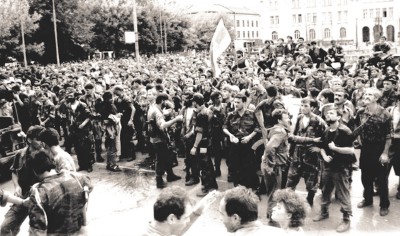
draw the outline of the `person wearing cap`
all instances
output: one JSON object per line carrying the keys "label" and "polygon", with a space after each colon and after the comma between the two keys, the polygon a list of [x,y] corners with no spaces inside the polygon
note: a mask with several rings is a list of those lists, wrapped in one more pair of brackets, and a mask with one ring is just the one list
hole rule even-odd
{"label": "person wearing cap", "polygon": [[31,125],[40,125],[40,122],[38,118],[40,105],[41,105],[39,95],[43,94],[42,93],[42,91],[40,87],[40,83],[39,81],[35,81],[33,85],[33,88],[34,94],[30,96],[29,100],[30,116]]}
{"label": "person wearing cap", "polygon": [[320,66],[324,67],[324,65],[325,57],[327,56],[327,52],[322,48],[317,46],[317,42],[316,41],[312,41],[309,50],[309,54],[311,57],[314,64],[316,64],[316,68],[320,68]]}
{"label": "person wearing cap", "polygon": [[92,83],[88,83],[84,86],[85,92],[85,94],[80,97],[79,100],[87,105],[88,110],[89,109],[91,117],[93,132],[94,137],[95,141],[95,145],[96,161],[99,162],[103,162],[104,160],[102,156],[101,157],[102,149],[102,139],[104,131],[104,129],[100,115],[96,109],[100,104],[102,102],[102,98],[99,94],[95,93],[94,86]]}
{"label": "person wearing cap", "polygon": [[343,69],[345,64],[343,48],[339,45],[338,46],[336,40],[331,40],[331,46],[328,50],[328,54],[326,57],[326,62],[325,60],[326,65],[333,68],[334,69],[332,66],[332,63],[337,62],[341,63],[340,64],[340,70],[342,70]]}
{"label": "person wearing cap", "polygon": [[387,107],[395,105],[396,97],[396,93],[395,88],[398,80],[396,76],[391,76],[389,75],[384,77],[383,84],[382,95],[378,102],[383,108],[387,108]]}
{"label": "person wearing cap", "polygon": [[181,177],[174,174],[172,167],[172,162],[169,148],[168,147],[169,138],[166,133],[166,129],[174,124],[183,120],[183,116],[179,115],[172,119],[168,121],[165,120],[165,117],[162,111],[165,106],[168,99],[168,95],[164,93],[159,93],[155,100],[155,104],[150,105],[149,108],[147,117],[148,127],[148,131],[150,138],[150,143],[152,144],[155,154],[156,158],[155,162],[156,176],[156,184],[157,188],[165,188],[165,183],[163,179],[163,174],[167,171],[167,181],[170,182],[175,181],[181,179]]}

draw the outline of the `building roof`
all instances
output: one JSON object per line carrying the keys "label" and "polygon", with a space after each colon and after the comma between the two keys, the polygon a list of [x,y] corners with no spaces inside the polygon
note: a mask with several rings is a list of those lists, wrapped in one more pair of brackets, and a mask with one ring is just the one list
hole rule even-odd
{"label": "building roof", "polygon": [[248,8],[244,7],[238,7],[226,5],[218,4],[200,4],[198,5],[194,5],[188,9],[187,13],[189,14],[206,13],[224,13],[229,14],[248,15],[259,15],[257,12],[253,11]]}

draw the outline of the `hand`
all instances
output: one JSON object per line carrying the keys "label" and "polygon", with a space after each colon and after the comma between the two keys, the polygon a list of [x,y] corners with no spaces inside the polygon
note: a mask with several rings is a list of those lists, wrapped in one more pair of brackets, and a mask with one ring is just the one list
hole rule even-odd
{"label": "hand", "polygon": [[21,197],[22,195],[22,190],[20,186],[19,186],[15,187],[15,189],[14,196]]}
{"label": "hand", "polygon": [[334,151],[336,147],[336,145],[332,142],[331,141],[328,145],[329,148]]}
{"label": "hand", "polygon": [[309,150],[310,152],[315,153],[319,153],[320,152],[320,148],[318,147],[310,147]]}
{"label": "hand", "polygon": [[128,126],[132,126],[133,128],[133,121],[131,120],[128,121]]}
{"label": "hand", "polygon": [[44,127],[45,125],[45,123],[44,122],[40,122],[40,126]]}
{"label": "hand", "polygon": [[238,143],[239,141],[240,140],[233,135],[231,135],[230,138],[230,142],[234,143]]}
{"label": "hand", "polygon": [[188,133],[183,136],[183,140],[186,140],[190,138],[191,137],[191,133]]}
{"label": "hand", "polygon": [[190,151],[190,154],[194,156],[196,154],[197,148],[193,147],[192,148]]}
{"label": "hand", "polygon": [[179,122],[183,120],[183,115],[179,115],[175,117],[175,119],[178,123]]}
{"label": "hand", "polygon": [[334,159],[330,156],[324,156],[326,157],[323,156],[324,161],[328,163],[332,161]]}
{"label": "hand", "polygon": [[319,138],[315,138],[314,137],[313,142],[317,143],[321,142],[321,137],[317,137]]}
{"label": "hand", "polygon": [[78,128],[80,129],[83,129],[84,127],[84,125],[82,124],[81,125],[80,124]]}
{"label": "hand", "polygon": [[250,136],[246,136],[242,138],[241,143],[247,144],[251,139],[251,137]]}
{"label": "hand", "polygon": [[193,212],[198,215],[201,215],[204,209],[208,208],[221,194],[221,193],[216,190],[214,190],[210,192],[199,201],[194,208],[194,210]]}
{"label": "hand", "polygon": [[379,159],[379,160],[382,165],[390,163],[389,162],[389,158],[387,154],[386,153],[382,153]]}

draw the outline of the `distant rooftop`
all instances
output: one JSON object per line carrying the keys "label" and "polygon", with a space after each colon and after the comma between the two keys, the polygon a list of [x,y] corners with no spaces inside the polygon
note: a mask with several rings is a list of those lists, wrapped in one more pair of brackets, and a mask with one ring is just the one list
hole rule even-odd
{"label": "distant rooftop", "polygon": [[190,7],[187,11],[188,14],[209,13],[224,13],[229,14],[248,15],[259,15],[258,13],[245,7],[238,7],[225,5],[219,4],[201,4],[203,5],[198,5]]}

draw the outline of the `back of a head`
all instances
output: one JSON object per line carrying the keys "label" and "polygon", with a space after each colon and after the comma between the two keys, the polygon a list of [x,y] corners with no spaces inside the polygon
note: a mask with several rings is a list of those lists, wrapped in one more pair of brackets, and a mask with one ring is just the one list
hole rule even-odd
{"label": "back of a head", "polygon": [[278,90],[276,86],[274,85],[269,85],[266,89],[268,97],[276,97],[278,93]]}
{"label": "back of a head", "polygon": [[251,190],[246,188],[242,186],[239,186],[232,189],[227,190],[224,195],[225,209],[228,216],[232,216],[233,214],[237,214],[241,219],[241,224],[243,224],[254,221],[258,220],[258,204],[259,200],[258,196],[251,191]]}
{"label": "back of a head", "polygon": [[195,93],[193,96],[192,102],[193,101],[194,103],[195,101],[197,105],[202,106],[204,103],[204,99],[203,95],[199,93]]}
{"label": "back of a head", "polygon": [[167,219],[170,214],[174,214],[178,219],[185,213],[186,204],[190,202],[187,194],[185,189],[178,186],[173,186],[164,189],[160,194],[157,199],[153,206],[154,219],[158,222],[163,222]]}
{"label": "back of a head", "polygon": [[39,140],[46,144],[46,145],[50,147],[57,146],[59,145],[59,137],[58,133],[55,129],[51,128],[48,128],[43,130],[39,133],[38,140]]}
{"label": "back of a head", "polygon": [[33,170],[37,175],[43,174],[44,172],[49,171],[52,169],[55,169],[56,166],[55,166],[54,162],[47,152],[44,150],[40,150],[33,155],[33,158],[29,159],[29,164]]}
{"label": "back of a head", "polygon": [[29,128],[26,134],[28,139],[38,139],[39,134],[45,129],[44,127],[37,125],[36,125],[29,127]]}
{"label": "back of a head", "polygon": [[162,103],[163,101],[168,100],[168,95],[165,93],[161,93],[157,95],[156,100],[156,104],[158,104],[158,105]]}

